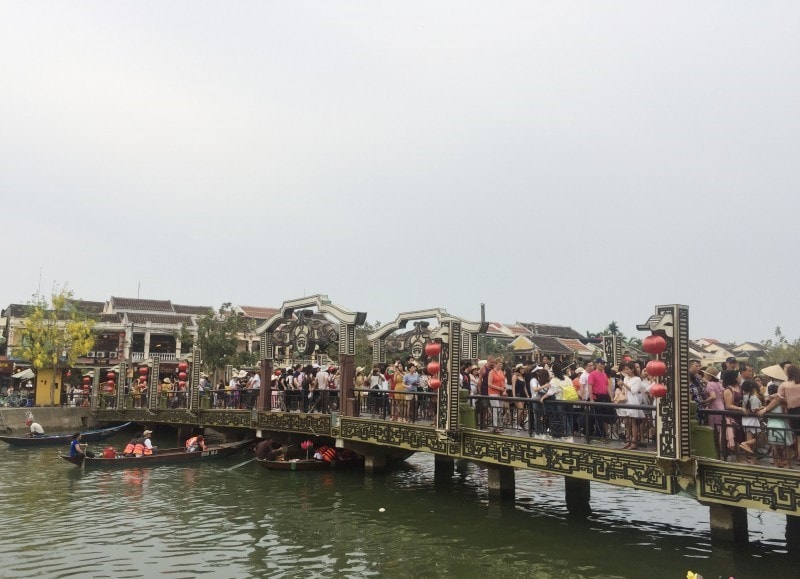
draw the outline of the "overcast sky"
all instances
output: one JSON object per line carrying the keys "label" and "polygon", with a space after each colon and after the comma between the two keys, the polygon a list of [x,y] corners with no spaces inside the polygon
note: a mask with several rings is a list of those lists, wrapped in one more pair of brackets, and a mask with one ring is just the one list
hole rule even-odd
{"label": "overcast sky", "polygon": [[770,339],[777,325],[792,339],[800,336],[797,256],[800,162],[800,4],[795,1],[650,1],[392,2],[7,2],[0,5],[0,193],[4,247],[0,304],[26,303],[35,291],[66,283],[78,298],[101,301],[117,296],[153,298],[218,307],[222,302],[276,307],[286,300],[320,292],[348,309],[368,312],[368,320],[387,322],[403,311],[435,307],[476,320],[484,302],[488,320],[554,323],[597,332],[613,320],[630,336],[658,304],[681,303],[690,306],[690,336],[735,341]]}

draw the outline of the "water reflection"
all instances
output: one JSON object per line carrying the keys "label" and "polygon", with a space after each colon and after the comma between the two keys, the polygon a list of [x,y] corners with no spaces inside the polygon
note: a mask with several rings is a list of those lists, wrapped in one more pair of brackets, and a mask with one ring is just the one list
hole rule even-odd
{"label": "water reflection", "polygon": [[335,576],[580,577],[684,577],[688,568],[708,576],[746,576],[796,577],[796,568],[785,553],[783,517],[774,514],[750,512],[751,549],[734,552],[714,548],[709,544],[708,511],[693,500],[592,484],[592,515],[586,522],[569,519],[564,505],[563,478],[545,473],[517,471],[517,499],[513,504],[488,501],[486,471],[467,461],[457,461],[451,482],[435,488],[432,456],[418,455],[383,477],[365,478],[357,471],[293,472],[267,471],[254,462],[229,471],[246,457],[187,466],[85,472],[55,458],[55,451],[0,449],[0,475],[7,484],[0,496],[0,522],[8,532],[8,545],[15,556],[4,560],[3,577],[57,577],[92,576],[146,577],[167,573],[172,577],[331,577]]}

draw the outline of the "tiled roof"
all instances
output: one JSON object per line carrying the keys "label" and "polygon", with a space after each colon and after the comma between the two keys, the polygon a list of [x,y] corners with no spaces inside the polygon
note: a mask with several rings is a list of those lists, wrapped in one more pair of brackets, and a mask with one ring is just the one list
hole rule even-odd
{"label": "tiled roof", "polygon": [[158,312],[167,312],[171,313],[175,311],[170,300],[157,300],[133,298],[113,297],[111,299],[113,302],[115,310],[141,311]]}
{"label": "tiled roof", "polygon": [[245,316],[256,319],[267,320],[280,312],[279,308],[248,306],[238,306]]}
{"label": "tiled roof", "polygon": [[112,314],[101,314],[97,317],[101,322],[110,323],[122,323],[124,318],[124,314],[120,313],[114,313]]}
{"label": "tiled roof", "polygon": [[148,321],[155,324],[185,324],[189,326],[193,325],[191,316],[181,315],[155,314],[147,313],[128,313],[127,318],[129,323],[140,324],[144,324]]}
{"label": "tiled roof", "polygon": [[7,317],[16,318],[25,317],[27,313],[29,306],[21,304],[10,304],[2,313],[3,317]]}
{"label": "tiled roof", "polygon": [[90,301],[80,300],[70,300],[73,306],[78,310],[85,313],[90,314],[101,314],[105,307],[105,302]]}
{"label": "tiled roof", "polygon": [[532,334],[530,330],[522,325],[518,324],[506,324],[506,326],[514,335],[518,336],[522,335],[523,336],[529,336]]}
{"label": "tiled roof", "polygon": [[204,315],[213,314],[213,308],[208,306],[193,306],[185,305],[173,304],[174,311],[179,314],[200,315]]}
{"label": "tiled roof", "polygon": [[562,343],[560,342],[558,338],[546,336],[534,336],[529,338],[537,349],[538,349],[544,354],[563,355],[570,355],[574,352]]}
{"label": "tiled roof", "polygon": [[527,323],[517,322],[521,325],[531,331],[534,335],[541,336],[548,336],[573,339],[581,339],[585,337],[580,333],[568,326],[564,326],[535,323]]}
{"label": "tiled roof", "polygon": [[589,348],[580,341],[576,339],[561,338],[559,341],[572,351],[576,352],[580,355],[591,355],[594,351],[594,349]]}

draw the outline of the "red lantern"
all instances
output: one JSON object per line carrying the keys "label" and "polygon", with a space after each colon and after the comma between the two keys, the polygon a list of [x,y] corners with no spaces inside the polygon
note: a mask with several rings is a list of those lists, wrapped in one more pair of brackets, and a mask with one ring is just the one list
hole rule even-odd
{"label": "red lantern", "polygon": [[148,367],[147,366],[143,366],[138,369],[140,376],[146,376],[148,372]]}
{"label": "red lantern", "polygon": [[178,375],[179,380],[186,380],[187,378],[187,373],[182,371]]}
{"label": "red lantern", "polygon": [[667,343],[664,337],[657,335],[649,335],[643,341],[642,346],[645,352],[652,355],[658,355],[664,352],[667,347]]}
{"label": "red lantern", "polygon": [[666,365],[663,361],[659,360],[650,360],[646,365],[646,369],[647,373],[651,376],[658,377],[662,376],[666,373],[667,369]]}
{"label": "red lantern", "polygon": [[188,368],[188,363],[184,361],[183,361],[178,364],[178,368],[180,372],[185,372]]}
{"label": "red lantern", "polygon": [[88,381],[87,383],[84,383],[82,389],[84,393],[85,394],[87,394],[89,392],[90,388]]}
{"label": "red lantern", "polygon": [[185,381],[179,381],[178,384],[179,389],[181,390],[185,390],[187,385],[187,382]]}
{"label": "red lantern", "polygon": [[72,373],[71,375],[71,370],[67,370],[66,375],[67,378],[71,377]]}
{"label": "red lantern", "polygon": [[91,378],[87,376],[82,379],[83,384],[88,386],[91,382]]}
{"label": "red lantern", "polygon": [[427,370],[429,375],[433,376],[439,373],[440,369],[441,368],[439,363],[435,361],[430,361],[427,366]]}
{"label": "red lantern", "polygon": [[441,351],[441,344],[436,342],[428,342],[425,347],[425,352],[426,356],[431,357],[435,357],[439,355]]}
{"label": "red lantern", "polygon": [[109,380],[104,388],[105,392],[110,393],[114,392],[115,382],[111,380]]}
{"label": "red lantern", "polygon": [[622,361],[625,363],[627,363],[631,361],[632,360],[631,356],[627,355],[625,356],[623,356]]}
{"label": "red lantern", "polygon": [[429,385],[430,389],[435,391],[439,389],[442,385],[440,380],[438,379],[432,379],[429,381]]}
{"label": "red lantern", "polygon": [[109,381],[113,381],[115,377],[115,376],[114,372],[108,372],[106,376]]}
{"label": "red lantern", "polygon": [[650,390],[650,394],[655,398],[661,398],[665,396],[667,392],[667,389],[665,385],[661,383],[656,383],[651,386]]}

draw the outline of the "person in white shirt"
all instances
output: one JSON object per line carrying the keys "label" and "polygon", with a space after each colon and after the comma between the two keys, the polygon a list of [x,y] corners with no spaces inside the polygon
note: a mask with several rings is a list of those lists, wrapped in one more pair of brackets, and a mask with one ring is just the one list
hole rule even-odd
{"label": "person in white shirt", "polygon": [[29,420],[25,422],[30,427],[30,436],[32,437],[41,436],[45,435],[43,427],[39,423]]}
{"label": "person in white shirt", "polygon": [[591,399],[591,395],[588,384],[588,378],[590,373],[595,370],[594,363],[590,361],[586,363],[584,371],[580,374],[579,378],[580,390],[578,393],[581,400],[585,401],[589,401]]}

